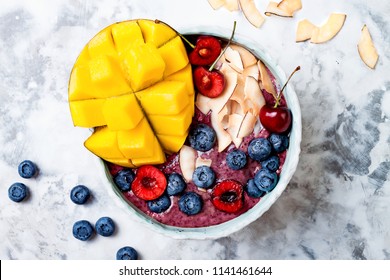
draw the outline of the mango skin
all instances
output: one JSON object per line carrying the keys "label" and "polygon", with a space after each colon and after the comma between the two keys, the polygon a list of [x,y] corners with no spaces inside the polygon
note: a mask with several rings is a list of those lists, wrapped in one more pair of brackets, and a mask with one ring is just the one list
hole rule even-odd
{"label": "mango skin", "polygon": [[165,154],[178,152],[185,140],[194,112],[194,88],[192,78],[192,71],[183,42],[175,30],[163,23],[144,19],[115,23],[105,28],[93,37],[82,50],[73,67],[69,83],[69,105],[73,121],[75,126],[94,128],[92,135],[85,141],[84,146],[97,156],[107,161],[123,166],[132,168],[147,164],[162,164],[165,160]]}

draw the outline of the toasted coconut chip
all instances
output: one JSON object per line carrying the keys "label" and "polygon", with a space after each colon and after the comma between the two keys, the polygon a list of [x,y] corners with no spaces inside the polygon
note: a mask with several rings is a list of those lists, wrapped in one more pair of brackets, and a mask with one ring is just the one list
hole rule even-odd
{"label": "toasted coconut chip", "polygon": [[228,47],[225,52],[225,59],[229,66],[233,68],[236,72],[241,73],[243,72],[244,68],[243,63],[241,59],[240,53],[236,50],[235,50],[230,47]]}
{"label": "toasted coconut chip", "polygon": [[239,7],[238,0],[225,0],[225,4],[224,6],[230,11],[238,11],[239,9]]}
{"label": "toasted coconut chip", "polygon": [[231,114],[234,113],[240,114],[244,115],[246,111],[250,108],[245,102],[245,100],[243,100],[240,103],[234,100],[231,100],[230,105],[231,103]]}
{"label": "toasted coconut chip", "polygon": [[313,30],[313,34],[312,34],[310,42],[315,43],[323,43],[328,41],[331,39],[340,31],[344,24],[346,18],[346,14],[340,14],[332,13],[329,17],[326,23],[322,26],[318,28]]}
{"label": "toasted coconut chip", "polygon": [[250,100],[253,106],[252,109],[253,114],[256,115],[260,112],[261,107],[263,107],[266,103],[265,99],[261,91],[259,84],[253,77],[250,76],[246,78],[244,89],[245,100]]}
{"label": "toasted coconut chip", "polygon": [[252,112],[248,111],[245,115],[239,129],[237,137],[240,138],[241,138],[245,137],[249,135],[253,132],[257,119],[257,114],[253,114]]}
{"label": "toasted coconut chip", "polygon": [[259,69],[257,65],[257,63],[254,64],[249,66],[245,68],[244,67],[243,76],[245,78],[250,76],[252,77],[258,81],[259,79]]}
{"label": "toasted coconut chip", "polygon": [[278,7],[278,3],[270,1],[266,9],[265,14],[267,16],[275,15],[283,17],[291,17],[293,16],[293,12],[289,10],[285,10]]}
{"label": "toasted coconut chip", "polygon": [[201,94],[197,94],[196,100],[195,103],[196,107],[204,114],[207,114],[211,109],[209,105],[209,101],[212,99],[208,97]]}
{"label": "toasted coconut chip", "polygon": [[212,160],[211,159],[207,159],[200,157],[199,156],[196,160],[195,164],[195,168],[201,166],[208,166],[210,167],[212,163]]}
{"label": "toasted coconut chip", "polygon": [[283,0],[277,5],[278,7],[278,8],[284,11],[289,11],[293,14],[297,11],[301,9],[302,9],[302,5],[301,0]]}
{"label": "toasted coconut chip", "polygon": [[183,145],[179,153],[179,162],[180,166],[184,179],[189,183],[192,179],[192,175],[195,169],[195,165],[197,153],[193,148],[185,145]]}
{"label": "toasted coconut chip", "polygon": [[258,62],[258,66],[260,73],[261,86],[269,93],[273,95],[276,101],[277,94],[274,86],[266,68],[262,61],[259,60]]}
{"label": "toasted coconut chip", "polygon": [[227,130],[230,135],[233,142],[237,148],[241,145],[242,141],[242,137],[238,137],[239,131],[245,115],[236,114],[232,114],[230,115],[229,116],[229,126]]}
{"label": "toasted coconut chip", "polygon": [[251,24],[257,28],[261,27],[265,20],[261,13],[260,12],[257,8],[254,2],[254,0],[239,0],[240,6],[242,10],[244,15]]}
{"label": "toasted coconut chip", "polygon": [[220,8],[225,5],[225,0],[208,0],[209,3],[214,10],[216,10]]}
{"label": "toasted coconut chip", "polygon": [[372,38],[366,25],[364,25],[361,32],[361,36],[357,47],[358,47],[358,51],[361,58],[366,65],[372,69],[374,69],[378,60],[379,56],[373,43]]}
{"label": "toasted coconut chip", "polygon": [[230,100],[217,114],[217,119],[220,125],[223,129],[227,129],[229,124],[228,125],[228,120],[230,113],[231,115],[231,110],[229,108],[228,104],[230,104]]}
{"label": "toasted coconut chip", "polygon": [[221,126],[221,124],[218,119],[218,113],[213,111],[211,114],[211,124],[214,129],[215,130],[218,144],[218,152],[221,152],[229,146],[232,141],[230,134]]}
{"label": "toasted coconut chip", "polygon": [[239,52],[242,62],[243,67],[244,69],[252,65],[254,65],[257,63],[257,59],[250,51],[243,47],[235,44],[231,44],[230,47],[231,48]]}
{"label": "toasted coconut chip", "polygon": [[215,98],[211,98],[208,103],[209,108],[214,112],[218,113],[225,105],[230,98],[233,93],[235,88],[237,85],[237,73],[232,71],[228,71],[224,73],[225,79],[225,87],[221,95]]}
{"label": "toasted coconut chip", "polygon": [[311,39],[313,33],[315,29],[319,29],[309,21],[306,18],[298,23],[298,25],[296,33],[296,42],[300,42],[305,41]]}

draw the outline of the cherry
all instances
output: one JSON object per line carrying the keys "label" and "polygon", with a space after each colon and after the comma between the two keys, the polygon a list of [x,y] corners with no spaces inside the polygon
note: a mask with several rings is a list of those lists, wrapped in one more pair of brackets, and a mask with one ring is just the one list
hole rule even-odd
{"label": "cherry", "polygon": [[292,116],[291,112],[288,108],[284,107],[275,107],[268,104],[261,108],[259,115],[260,121],[265,129],[271,132],[280,134],[284,133],[288,131],[291,125],[292,120]]}
{"label": "cherry", "polygon": [[289,77],[276,98],[275,99],[275,105],[267,104],[263,106],[260,110],[259,115],[260,121],[264,128],[272,133],[276,133],[280,134],[288,132],[291,127],[292,119],[292,114],[290,110],[286,107],[278,107],[281,99],[281,95],[284,89],[294,73],[301,69],[299,65],[290,75]]}
{"label": "cherry", "polygon": [[216,70],[212,71],[208,71],[205,67],[199,66],[194,70],[193,75],[194,79],[194,83],[198,91],[205,96],[212,98],[218,97],[222,92],[225,86],[225,80],[224,76],[221,72]]}
{"label": "cherry", "polygon": [[221,45],[218,39],[212,36],[199,36],[197,40],[196,44],[193,50],[189,54],[189,60],[192,65],[199,65],[203,66],[212,64],[217,58],[221,52]]}
{"label": "cherry", "polygon": [[218,209],[225,212],[232,213],[236,212],[241,209],[244,205],[243,186],[239,183],[233,180],[225,180],[218,183],[213,189],[211,195],[211,201],[214,206]]}

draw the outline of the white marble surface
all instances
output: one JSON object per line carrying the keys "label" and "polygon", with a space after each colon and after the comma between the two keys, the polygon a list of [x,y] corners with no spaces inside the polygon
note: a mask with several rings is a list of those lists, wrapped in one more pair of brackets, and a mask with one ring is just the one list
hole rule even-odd
{"label": "white marble surface", "polygon": [[[252,27],[239,12],[213,11],[206,0],[165,0],[76,1],[64,0],[9,1],[1,0],[0,6],[0,259],[114,259],[118,248],[129,244],[137,249],[142,259],[390,259],[390,124],[390,65],[389,60],[390,2],[379,0],[340,1],[336,0],[302,0],[303,8],[293,19],[272,17],[259,29]],[[301,103],[303,122],[303,137],[301,159],[296,173],[286,191],[266,214],[244,229],[226,238],[202,241],[170,239],[145,228],[113,203],[109,188],[103,184],[93,157],[82,145],[89,130],[73,127],[67,103],[67,82],[72,65],[78,53],[90,37],[109,23],[133,18],[160,18],[173,26],[214,25],[230,28],[234,19],[238,22],[237,32],[245,34],[260,42],[287,73],[299,65],[303,68],[292,80]],[[306,17],[318,25],[322,24],[331,12],[347,13],[347,19],[341,32],[332,40],[325,44],[295,43],[294,38],[297,21]],[[77,241],[70,232],[75,220],[86,219],[94,223],[100,216],[110,216],[115,220],[118,229],[114,237],[106,238],[98,236],[87,242]],[[368,25],[380,55],[378,65],[374,71],[366,67],[359,58],[356,46],[363,23]],[[77,184],[85,184],[92,190],[93,198],[87,205],[77,206],[69,200],[69,190]],[[18,204],[8,200],[7,189],[15,181],[22,181],[30,188],[31,196],[27,201]],[[26,158],[38,163],[41,172],[37,178],[28,180],[20,178],[16,166]],[[268,0],[254,0],[260,9],[264,9]]]}

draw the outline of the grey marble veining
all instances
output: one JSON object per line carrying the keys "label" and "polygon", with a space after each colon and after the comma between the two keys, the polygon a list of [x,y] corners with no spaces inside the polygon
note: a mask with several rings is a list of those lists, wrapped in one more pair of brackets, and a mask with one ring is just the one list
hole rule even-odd
{"label": "grey marble veining", "polygon": [[[247,22],[241,13],[223,10],[213,11],[207,1],[151,0],[115,1],[19,0],[21,1],[0,1],[0,259],[114,259],[117,248],[127,245],[137,248],[142,259],[390,259],[390,79],[389,2],[377,0],[368,1],[302,0],[303,8],[293,19],[270,17],[260,29],[256,29]],[[296,172],[287,189],[275,204],[259,219],[240,231],[224,238],[204,241],[171,239],[145,228],[113,203],[109,188],[103,184],[93,157],[82,145],[89,130],[73,127],[67,101],[67,86],[70,70],[80,50],[97,31],[115,21],[142,17],[163,19],[173,26],[214,25],[230,28],[232,20],[238,20],[237,31],[258,40],[287,73],[299,65],[303,68],[291,82],[298,95],[302,112],[303,134],[301,158]],[[317,25],[322,24],[331,12],[342,12],[348,15],[343,28],[335,38],[325,44],[294,43],[297,21],[307,18]],[[110,216],[117,222],[118,230],[112,238],[96,236],[88,242],[80,242],[72,237],[71,228],[75,220],[86,219],[94,223],[100,216]],[[367,68],[360,59],[356,47],[362,25],[368,25],[380,57],[375,71]],[[14,203],[7,198],[8,187],[15,181],[21,181],[30,187],[31,197],[21,204]],[[69,200],[69,190],[77,184],[84,184],[91,188],[93,198],[87,205],[77,206]],[[41,172],[37,178],[28,180],[20,178],[17,173],[17,164],[26,158],[38,163]],[[255,1],[259,9],[264,9],[268,1]]]}

